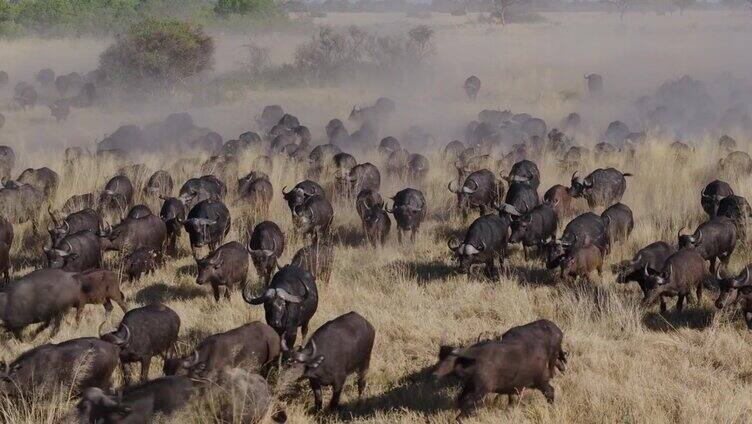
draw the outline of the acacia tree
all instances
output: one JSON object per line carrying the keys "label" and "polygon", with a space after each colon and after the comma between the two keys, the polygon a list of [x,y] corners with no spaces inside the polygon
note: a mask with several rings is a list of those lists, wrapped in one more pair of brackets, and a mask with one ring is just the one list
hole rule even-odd
{"label": "acacia tree", "polygon": [[506,25],[506,14],[509,8],[513,5],[519,2],[521,0],[493,0],[493,7],[494,9],[493,14],[499,21],[502,25]]}
{"label": "acacia tree", "polygon": [[629,0],[609,0],[608,3],[612,4],[616,9],[619,14],[620,21],[623,21],[624,14],[625,14],[629,7]]}

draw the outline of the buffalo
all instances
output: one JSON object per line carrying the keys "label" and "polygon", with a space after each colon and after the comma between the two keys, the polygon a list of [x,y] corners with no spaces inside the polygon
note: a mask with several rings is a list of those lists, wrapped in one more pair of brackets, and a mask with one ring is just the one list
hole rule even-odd
{"label": "buffalo", "polygon": [[105,320],[100,326],[100,338],[119,347],[119,354],[123,377],[126,385],[130,384],[131,377],[127,367],[131,363],[140,361],[141,369],[140,382],[145,382],[148,378],[149,367],[153,356],[161,354],[172,348],[177,339],[180,327],[180,318],[173,310],[160,303],[154,303],[146,306],[130,310],[124,316],[116,331],[104,334],[101,333],[102,328],[106,322]]}
{"label": "buffalo", "polygon": [[225,298],[230,300],[230,290],[234,287],[245,284],[248,270],[248,251],[241,243],[233,241],[221,246],[204,258],[197,261],[198,272],[196,283],[200,285],[207,283],[211,284],[215,301],[219,301],[220,296],[219,289],[220,284],[225,286]]}
{"label": "buffalo", "polygon": [[246,204],[250,206],[253,210],[266,215],[273,196],[273,188],[271,183],[268,178],[260,177],[252,173],[247,176],[238,180],[238,190],[237,194],[239,199]]}
{"label": "buffalo", "polygon": [[572,177],[570,192],[573,197],[584,197],[591,209],[598,207],[608,207],[620,201],[626,189],[626,178],[633,175],[628,173],[623,173],[613,168],[600,169],[600,167],[584,178],[577,177],[576,171]]}
{"label": "buffalo", "polygon": [[23,171],[16,180],[17,183],[22,184],[28,184],[32,186],[43,193],[46,199],[52,199],[56,194],[59,184],[60,177],[57,173],[46,167],[44,167],[37,169],[29,168]]}
{"label": "buffalo", "polygon": [[616,203],[605,210],[601,215],[603,221],[607,228],[611,244],[617,241],[626,240],[631,233],[634,227],[634,222],[632,210],[628,206],[621,203]]}
{"label": "buffalo", "polygon": [[[366,386],[366,377],[369,369],[375,336],[375,329],[365,318],[354,312],[350,312],[327,322],[315,331],[305,346],[288,353],[290,362],[294,364],[300,364],[304,366],[303,378],[307,378],[314,394],[315,410],[321,410],[323,405],[322,392],[322,387],[333,386],[333,394],[329,406],[329,410],[336,410],[339,406],[340,397],[347,377],[353,373],[357,373],[358,399],[361,399]],[[286,349],[286,345],[283,340],[281,348]]]}
{"label": "buffalo", "polygon": [[651,269],[646,265],[644,269],[644,277],[650,287],[643,299],[643,305],[647,307],[660,300],[660,309],[662,313],[666,311],[665,297],[677,297],[676,310],[682,311],[685,298],[692,299],[692,289],[696,291],[698,303],[701,299],[703,286],[707,279],[708,275],[704,265],[704,258],[694,249],[682,248],[665,260],[663,268],[659,271]]}
{"label": "buffalo", "polygon": [[182,226],[187,214],[187,210],[185,205],[180,199],[172,197],[168,197],[163,199],[164,201],[159,214],[160,218],[165,224],[167,235],[167,244],[166,249],[168,254],[172,256],[177,256],[177,240],[181,233]]}
{"label": "buffalo", "polygon": [[207,199],[196,204],[189,212],[183,224],[186,231],[188,233],[194,257],[196,257],[197,249],[207,245],[210,250],[215,250],[222,242],[230,230],[231,222],[230,212],[226,206],[221,201],[212,199]]}
{"label": "buffalo", "polygon": [[526,260],[528,255],[527,248],[533,247],[537,247],[540,253],[550,239],[555,237],[558,226],[558,219],[554,209],[550,204],[544,203],[537,206],[525,214],[521,218],[511,222],[511,231],[509,237],[509,243],[522,243]]}
{"label": "buffalo", "polygon": [[128,277],[129,281],[139,280],[142,275],[151,273],[158,267],[159,253],[147,247],[142,247],[135,250],[124,258],[122,268],[124,274]]}
{"label": "buffalo", "polygon": [[164,170],[158,170],[150,176],[144,188],[144,193],[150,196],[157,197],[166,197],[171,196],[174,188],[174,183],[170,174]]}
{"label": "buffalo", "polygon": [[549,321],[542,320],[511,329],[499,340],[482,341],[465,348],[442,346],[439,352],[439,361],[431,375],[438,379],[451,375],[457,376],[462,382],[463,389],[457,401],[460,412],[457,420],[469,416],[488,393],[508,394],[510,403],[516,403],[518,395],[526,388],[535,388],[541,391],[549,403],[554,403],[554,389],[549,382],[554,376],[556,369],[563,371],[566,360],[565,353],[561,346],[563,334],[555,324]]}
{"label": "buffalo", "polygon": [[79,272],[101,267],[102,261],[102,248],[99,239],[96,234],[88,230],[84,230],[73,234],[68,235],[63,238],[51,248],[44,248],[48,263],[48,267],[53,268],[60,268],[67,271],[74,271]]}
{"label": "buffalo", "polygon": [[62,385],[76,385],[71,389],[83,391],[89,388],[109,389],[112,375],[118,363],[118,350],[116,346],[92,337],[72,339],[58,344],[43,344],[25,352],[9,364],[0,363],[0,393],[11,394],[39,394],[56,390]]}
{"label": "buffalo", "polygon": [[88,231],[96,233],[102,224],[101,216],[95,210],[87,208],[70,214],[62,220],[58,218],[57,214],[48,208],[48,212],[51,218],[52,224],[47,228],[50,235],[53,246],[58,244],[64,238],[69,235],[83,231]]}
{"label": "buffalo", "polygon": [[571,215],[573,211],[572,203],[573,197],[566,186],[556,184],[544,193],[544,202],[550,204],[554,209],[557,215],[560,220],[567,216]]}
{"label": "buffalo", "polygon": [[514,164],[511,169],[509,175],[505,178],[510,184],[516,182],[527,183],[535,190],[537,190],[540,184],[540,173],[536,164],[529,160],[522,160]]}
{"label": "buffalo", "polygon": [[716,279],[720,289],[720,293],[714,305],[719,309],[732,305],[741,301],[742,305],[742,313],[748,329],[752,331],[752,282],[750,279],[750,269],[752,265],[747,265],[741,273],[734,277],[722,277],[719,269],[716,273]]}
{"label": "buffalo", "polygon": [[457,195],[457,205],[462,214],[463,220],[467,218],[469,209],[474,208],[479,209],[481,215],[485,215],[491,212],[499,197],[499,187],[495,175],[487,169],[483,169],[472,173],[465,180],[460,188],[457,183],[453,181],[449,183],[448,189]]}
{"label": "buffalo", "polygon": [[117,212],[120,216],[131,206],[132,202],[134,189],[130,179],[124,175],[117,175],[109,180],[106,184],[103,191],[100,196],[98,205],[99,211]]}
{"label": "buffalo", "polygon": [[297,336],[297,328],[300,327],[303,339],[307,336],[309,322],[316,311],[318,306],[318,295],[316,283],[312,275],[303,269],[294,265],[288,265],[281,268],[274,276],[268,287],[261,296],[252,297],[248,289],[251,285],[246,285],[243,295],[244,300],[251,305],[264,305],[266,321],[282,338],[288,347],[293,347]]}
{"label": "buffalo", "polygon": [[499,272],[495,263],[497,259],[502,267],[506,253],[510,220],[506,217],[491,214],[479,217],[469,227],[462,242],[456,236],[449,239],[448,246],[459,263],[459,272],[465,274],[469,272],[472,265],[477,264],[484,264],[486,277],[493,280],[499,279]]}
{"label": "buffalo", "polygon": [[666,259],[675,253],[676,249],[667,243],[659,241],[648,245],[636,252],[632,259],[624,261],[613,266],[612,270],[617,276],[616,283],[625,284],[632,281],[637,282],[644,294],[647,294],[651,288],[649,279],[645,278],[644,267],[657,271],[662,270]]}
{"label": "buffalo", "polygon": [[707,185],[701,192],[701,204],[703,209],[711,218],[716,216],[720,202],[725,198],[735,194],[728,183],[720,180],[714,180]]}
{"label": "buffalo", "polygon": [[470,100],[474,100],[476,98],[479,91],[481,87],[481,80],[477,76],[473,75],[473,76],[468,77],[465,81],[463,85],[463,89]]}
{"label": "buffalo", "polygon": [[104,251],[116,251],[128,254],[140,248],[147,248],[156,252],[161,256],[167,236],[167,229],[165,223],[158,217],[154,215],[148,215],[141,218],[126,218],[114,227],[112,227],[108,224],[97,232],[100,239],[100,243]]}
{"label": "buffalo", "polygon": [[402,243],[403,232],[410,231],[410,239],[413,244],[415,242],[417,233],[421,225],[427,214],[427,204],[424,196],[422,192],[418,190],[410,188],[406,188],[398,192],[392,198],[393,202],[391,210],[387,209],[386,212],[393,214],[397,223],[398,235],[398,241]]}
{"label": "buffalo", "polygon": [[294,224],[296,225],[296,231],[300,234],[311,236],[314,243],[327,237],[334,217],[334,211],[332,205],[326,198],[319,196],[312,196],[305,200],[303,204],[296,207],[293,211]]}
{"label": "buffalo", "polygon": [[692,235],[681,235],[681,229],[678,236],[679,248],[693,248],[706,260],[710,262],[710,272],[714,274],[716,270],[716,260],[720,260],[723,265],[727,266],[731,256],[735,249],[738,238],[735,222],[727,217],[716,217],[699,225]]}
{"label": "buffalo", "polygon": [[167,375],[175,375],[184,371],[188,376],[206,378],[217,375],[222,369],[229,367],[250,367],[254,369],[258,369],[278,357],[280,350],[280,336],[269,326],[259,321],[255,321],[222,333],[211,335],[198,344],[191,353],[183,357],[165,359],[163,372]]}
{"label": "buffalo", "polygon": [[227,186],[220,180],[212,175],[205,175],[198,178],[192,178],[186,181],[180,189],[178,197],[189,211],[195,205],[205,200],[213,199],[218,201],[224,199],[227,193]]}
{"label": "buffalo", "polygon": [[256,225],[251,234],[248,247],[248,251],[258,274],[266,284],[270,283],[273,271],[278,267],[278,261],[284,251],[286,245],[284,235],[278,225],[271,221],[265,221]]}

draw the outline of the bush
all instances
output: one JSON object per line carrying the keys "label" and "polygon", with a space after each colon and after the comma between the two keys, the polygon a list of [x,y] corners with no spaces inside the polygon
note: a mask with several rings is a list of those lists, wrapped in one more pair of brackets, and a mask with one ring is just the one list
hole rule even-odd
{"label": "bush", "polygon": [[14,18],[12,6],[5,0],[0,0],[0,24],[13,21]]}
{"label": "bush", "polygon": [[218,0],[214,8],[216,14],[224,17],[235,14],[241,15],[258,14],[263,13],[276,12],[276,6],[272,0]]}
{"label": "bush", "polygon": [[152,83],[171,86],[211,68],[213,62],[214,44],[212,38],[205,34],[202,27],[175,20],[148,20],[131,27],[128,32],[100,56],[100,68],[110,81],[135,84]]}

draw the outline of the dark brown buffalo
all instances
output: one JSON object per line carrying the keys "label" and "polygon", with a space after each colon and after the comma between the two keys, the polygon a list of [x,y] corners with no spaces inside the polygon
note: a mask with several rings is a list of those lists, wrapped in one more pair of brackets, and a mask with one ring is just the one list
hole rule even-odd
{"label": "dark brown buffalo", "polygon": [[470,209],[478,209],[481,216],[490,213],[498,201],[500,193],[496,177],[492,172],[487,169],[481,169],[470,174],[464,181],[461,188],[456,181],[451,181],[448,185],[448,190],[457,195],[457,205],[462,214],[463,220],[467,218]]}
{"label": "dark brown buffalo", "polygon": [[56,245],[67,236],[76,233],[87,230],[91,232],[96,233],[102,224],[101,216],[95,210],[87,208],[76,212],[71,213],[63,219],[58,219],[58,214],[48,208],[52,223],[48,228],[53,246]]}
{"label": "dark brown buffalo", "polygon": [[134,281],[140,279],[143,274],[150,274],[158,267],[159,253],[147,247],[142,247],[137,249],[125,257],[123,261],[123,273],[128,277],[129,281]]}
{"label": "dark brown buffalo", "polygon": [[229,210],[221,201],[213,199],[208,199],[198,203],[189,211],[188,215],[183,224],[187,233],[188,233],[194,257],[197,257],[197,249],[208,245],[210,250],[215,250],[223,241],[230,229],[231,223],[231,218]]}
{"label": "dark brown buffalo", "polygon": [[720,288],[720,292],[719,296],[715,302],[715,306],[720,310],[731,305],[741,302],[742,313],[748,329],[752,331],[752,280],[750,276],[752,265],[748,265],[735,277],[723,277],[719,270],[716,274],[716,280]]}
{"label": "dark brown buffalo", "polygon": [[162,254],[167,235],[167,231],[165,223],[158,217],[154,215],[149,215],[140,219],[127,218],[114,227],[107,226],[99,230],[97,234],[99,236],[102,247],[105,251],[119,251],[127,254],[141,248],[146,248]]}
{"label": "dark brown buffalo", "polygon": [[331,241],[327,240],[322,242],[304,247],[298,250],[291,261],[291,265],[294,265],[310,273],[316,280],[325,284],[329,283],[331,276],[334,257],[334,250]]}
{"label": "dark brown buffalo", "polygon": [[190,354],[180,358],[166,359],[164,365],[164,373],[169,376],[184,372],[189,376],[196,378],[212,379],[225,368],[234,367],[242,367],[257,370],[277,358],[280,352],[280,336],[269,326],[259,321],[255,321],[222,333],[212,335],[203,340]]}
{"label": "dark brown buffalo", "polygon": [[304,203],[293,210],[294,223],[296,227],[296,233],[311,237],[314,243],[324,239],[328,236],[330,227],[333,221],[334,215],[334,211],[332,205],[326,198],[319,196],[313,196],[306,199]]}
{"label": "dark brown buffalo", "polygon": [[469,272],[471,267],[476,264],[485,264],[485,276],[492,280],[497,280],[499,276],[499,270],[496,265],[496,259],[502,268],[506,254],[508,232],[510,220],[506,217],[491,214],[479,217],[471,224],[466,233],[463,240],[453,237],[448,240],[448,246],[459,263],[459,272],[465,274]]}
{"label": "dark brown buffalo", "polygon": [[676,249],[667,243],[660,241],[650,244],[639,250],[631,260],[626,260],[618,264],[613,266],[612,270],[617,276],[617,283],[624,284],[633,281],[638,283],[645,296],[652,287],[649,280],[645,276],[644,269],[646,266],[650,269],[655,270],[662,270],[666,259],[675,253]]}
{"label": "dark brown buffalo", "polygon": [[716,216],[720,202],[725,198],[735,194],[728,183],[720,180],[714,180],[707,185],[701,192],[701,204],[703,209],[711,218]]}
{"label": "dark brown buffalo", "polygon": [[0,216],[4,217],[14,224],[22,224],[31,221],[35,229],[40,211],[44,211],[43,207],[45,200],[43,192],[27,184],[20,185],[6,182],[5,187],[0,188]]}
{"label": "dark brown buffalo", "polygon": [[99,237],[94,233],[88,230],[84,230],[64,237],[51,248],[44,247],[44,251],[46,256],[49,268],[59,268],[69,271],[80,272],[95,268],[100,268],[102,263],[102,248]]}
{"label": "dark brown buffalo", "polygon": [[732,219],[722,216],[718,216],[699,225],[692,235],[681,235],[681,229],[678,236],[678,244],[680,248],[693,248],[706,260],[710,262],[710,272],[715,275],[716,269],[716,259],[720,260],[723,265],[727,266],[731,256],[735,250],[738,239],[736,223]]}
{"label": "dark brown buffalo", "polygon": [[612,246],[615,242],[626,240],[630,235],[634,227],[634,222],[632,210],[626,205],[622,203],[616,203],[605,210],[601,215],[602,220],[607,228]]}
{"label": "dark brown buffalo", "polygon": [[112,343],[120,348],[120,358],[123,377],[126,385],[130,384],[130,374],[127,366],[131,363],[140,362],[141,368],[140,382],[145,382],[148,378],[149,367],[153,356],[163,354],[168,350],[172,348],[177,339],[180,327],[180,318],[173,310],[160,303],[154,303],[146,306],[130,310],[125,315],[116,331],[101,335],[101,330],[106,321],[100,325],[100,339]]}
{"label": "dark brown buffalo", "polygon": [[476,98],[479,91],[481,87],[481,80],[477,76],[473,75],[466,79],[463,85],[464,90],[469,99],[473,100]]}
{"label": "dark brown buffalo", "polygon": [[286,245],[284,235],[278,225],[271,221],[265,221],[256,225],[249,240],[248,251],[258,274],[267,285],[271,280],[272,274],[278,266],[278,261],[284,251]]}
{"label": "dark brown buffalo", "polygon": [[46,199],[52,199],[56,194],[59,184],[60,179],[58,174],[47,167],[37,169],[29,168],[23,171],[19,176],[16,181],[21,184],[28,184],[34,187],[43,193]]}
{"label": "dark brown buffalo", "polygon": [[577,177],[575,172],[572,176],[570,194],[574,197],[584,197],[591,209],[601,206],[608,207],[620,201],[626,189],[626,178],[633,175],[628,173],[623,173],[613,168],[600,169],[600,167],[584,178]]}
{"label": "dark brown buffalo", "polygon": [[9,395],[21,394],[34,395],[51,394],[62,386],[68,387],[78,393],[90,388],[110,389],[112,374],[118,363],[118,350],[116,346],[95,338],[87,337],[69,340],[58,344],[44,344],[25,352],[8,365],[0,362],[0,392]]}
{"label": "dark brown buffalo", "polygon": [[199,286],[207,283],[211,284],[215,301],[219,301],[220,296],[219,289],[220,286],[225,286],[225,298],[230,300],[230,290],[236,287],[244,286],[246,282],[248,267],[248,251],[241,243],[233,241],[225,244],[221,246],[211,253],[205,258],[197,260],[198,273],[196,282]]}
{"label": "dark brown buffalo", "polygon": [[553,206],[559,220],[563,220],[563,218],[572,214],[573,210],[572,203],[573,197],[569,192],[569,188],[558,184],[551,187],[544,195],[544,202]]}
{"label": "dark brown buffalo", "polygon": [[166,245],[167,254],[173,257],[177,255],[177,242],[182,230],[182,223],[185,219],[188,212],[185,205],[180,199],[172,197],[163,198],[164,202],[160,211],[160,217],[165,224],[167,233],[167,247]]}
{"label": "dark brown buffalo", "polygon": [[708,277],[703,258],[695,249],[684,248],[671,255],[665,262],[663,268],[659,271],[653,270],[647,267],[644,268],[645,278],[649,283],[650,289],[643,299],[643,305],[647,307],[660,300],[660,309],[662,313],[666,311],[665,297],[678,297],[676,307],[677,311],[682,311],[685,298],[692,301],[692,290],[696,290],[697,300],[701,302],[702,288]]}
{"label": "dark brown buffalo", "polygon": [[565,355],[561,347],[563,335],[556,325],[547,321],[538,322],[511,329],[499,340],[488,340],[463,348],[448,346],[442,346],[439,353],[439,361],[432,374],[437,379],[453,375],[461,380],[463,387],[457,401],[460,411],[459,420],[470,415],[487,394],[492,393],[509,395],[509,403],[516,403],[518,395],[526,388],[535,388],[542,392],[548,403],[554,403],[554,390],[549,381],[554,377],[556,368],[563,370]]}
{"label": "dark brown buffalo", "polygon": [[361,219],[364,232],[365,239],[369,241],[373,247],[385,244],[387,240],[391,227],[391,220],[388,214],[384,209],[377,207],[373,207],[366,209]]}
{"label": "dark brown buffalo", "polygon": [[293,347],[297,336],[297,330],[300,326],[303,338],[305,339],[310,321],[318,308],[318,294],[316,282],[310,273],[295,265],[287,265],[280,269],[273,278],[268,287],[261,296],[252,297],[248,289],[252,285],[248,284],[243,292],[243,297],[246,302],[252,305],[264,305],[266,322],[285,340],[287,346]]}
{"label": "dark brown buffalo", "polygon": [[253,210],[262,214],[266,215],[273,196],[273,187],[267,176],[259,176],[254,172],[238,180],[238,199]]}
{"label": "dark brown buffalo", "polygon": [[114,212],[117,216],[122,216],[125,211],[131,206],[132,202],[134,189],[130,179],[124,175],[117,175],[109,180],[106,184],[103,191],[100,196],[98,205],[99,211]]}
{"label": "dark brown buffalo", "polygon": [[[352,373],[357,373],[358,398],[361,399],[366,386],[366,377],[369,369],[375,336],[375,329],[365,318],[354,312],[350,312],[327,322],[315,331],[305,347],[296,349],[288,354],[291,363],[303,364],[305,368],[302,378],[307,378],[313,391],[316,410],[321,410],[323,406],[322,387],[333,386],[333,395],[329,405],[330,411],[338,408],[341,394],[347,377]],[[283,340],[282,345],[283,351],[287,346]]]}
{"label": "dark brown buffalo", "polygon": [[155,415],[168,416],[175,411],[185,406],[198,389],[197,383],[191,379],[183,376],[167,376],[119,390],[118,395],[114,395],[100,388],[91,388],[85,391],[77,407],[77,413],[80,424],[92,424],[102,422],[108,424],[142,424],[154,422]]}
{"label": "dark brown buffalo", "polygon": [[589,275],[594,271],[597,271],[599,276],[602,276],[603,254],[597,246],[592,245],[581,247],[576,247],[561,260],[560,265],[560,275],[561,279],[577,280],[579,278],[589,279]]}
{"label": "dark brown buffalo", "polygon": [[166,170],[159,170],[150,176],[144,188],[144,193],[150,196],[157,197],[168,197],[172,195],[174,187],[174,183],[171,175]]}
{"label": "dark brown buffalo", "polygon": [[427,204],[424,196],[422,192],[418,190],[410,188],[406,188],[398,192],[392,197],[393,203],[391,209],[385,209],[385,211],[394,215],[398,230],[397,234],[399,243],[403,243],[403,232],[410,232],[410,239],[413,244],[416,240],[416,237],[421,225],[427,214]]}

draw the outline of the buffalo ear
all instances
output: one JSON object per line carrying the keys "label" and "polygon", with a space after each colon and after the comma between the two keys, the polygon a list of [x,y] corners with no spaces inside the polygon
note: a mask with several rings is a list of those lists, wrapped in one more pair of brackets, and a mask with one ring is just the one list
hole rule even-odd
{"label": "buffalo ear", "polygon": [[448,240],[447,244],[449,249],[453,251],[456,251],[460,246],[460,242],[458,238],[454,236],[453,236]]}
{"label": "buffalo ear", "polygon": [[440,347],[439,352],[439,359],[442,360],[446,358],[451,355],[455,354],[457,350],[458,349],[453,346],[445,345]]}
{"label": "buffalo ear", "polygon": [[314,369],[320,366],[325,358],[323,355],[318,355],[309,361],[306,365],[310,368]]}

